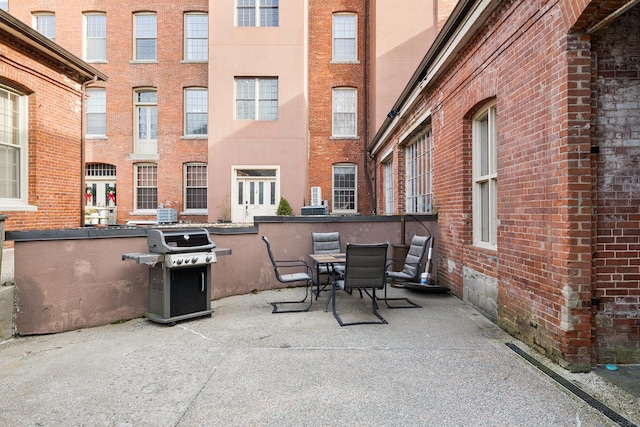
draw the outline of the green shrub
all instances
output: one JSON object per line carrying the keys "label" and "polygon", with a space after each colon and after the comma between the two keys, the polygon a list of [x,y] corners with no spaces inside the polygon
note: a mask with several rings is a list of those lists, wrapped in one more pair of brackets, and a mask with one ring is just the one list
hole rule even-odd
{"label": "green shrub", "polygon": [[292,215],[292,209],[288,201],[283,197],[281,197],[280,200],[277,210],[277,215],[289,216]]}

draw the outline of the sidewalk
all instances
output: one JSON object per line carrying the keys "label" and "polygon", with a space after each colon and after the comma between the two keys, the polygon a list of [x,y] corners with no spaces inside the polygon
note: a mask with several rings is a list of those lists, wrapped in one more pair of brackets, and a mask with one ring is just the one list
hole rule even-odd
{"label": "sidewalk", "polygon": [[[213,317],[182,322],[172,327],[137,319],[123,323],[52,335],[17,338],[0,345],[0,425],[13,426],[325,426],[334,425],[369,426],[611,426],[617,424],[568,391],[504,344],[511,343],[539,359],[527,346],[513,339],[467,304],[450,295],[422,293],[392,288],[391,292],[406,296],[423,305],[423,309],[389,310],[382,304],[380,312],[390,324],[340,327],[331,314],[323,311],[324,296],[306,313],[271,314],[270,301],[299,297],[300,289],[264,292],[212,301]],[[552,364],[547,365],[632,422],[640,424],[640,400],[593,374],[571,374]],[[339,294],[338,303],[346,310],[363,302],[357,295]]]}

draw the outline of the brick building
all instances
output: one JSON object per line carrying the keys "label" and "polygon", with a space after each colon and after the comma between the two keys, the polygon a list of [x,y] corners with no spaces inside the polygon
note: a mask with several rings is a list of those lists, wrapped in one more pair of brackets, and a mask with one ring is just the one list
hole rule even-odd
{"label": "brick building", "polygon": [[344,214],[372,213],[373,207],[371,176],[368,170],[366,144],[387,113],[455,3],[451,0],[412,0],[392,5],[385,1],[346,0],[281,2],[211,2],[207,0],[181,0],[177,2],[78,0],[8,1],[8,12],[107,74],[110,80],[89,85],[86,115],[86,184],[82,194],[89,222],[102,222],[105,208],[111,222],[156,220],[158,207],[176,209],[178,221],[198,223],[222,219],[250,223],[254,215],[275,215],[280,197],[286,197],[297,214],[303,206],[327,200],[330,212]]}
{"label": "brick building", "polygon": [[0,212],[9,215],[4,228],[16,230],[29,229],[51,229],[78,226],[81,220],[80,199],[82,183],[82,101],[87,85],[106,80],[106,75],[89,65],[4,11],[0,11],[0,139]]}
{"label": "brick building", "polygon": [[438,212],[438,278],[511,333],[571,370],[586,370],[596,363],[639,363],[640,359],[640,203],[638,196],[638,148],[640,144],[640,37],[637,30],[640,14],[638,2],[591,0],[530,1],[490,0],[461,0],[394,105],[397,114],[385,120],[368,147],[376,161],[377,209],[382,212],[429,211]]}

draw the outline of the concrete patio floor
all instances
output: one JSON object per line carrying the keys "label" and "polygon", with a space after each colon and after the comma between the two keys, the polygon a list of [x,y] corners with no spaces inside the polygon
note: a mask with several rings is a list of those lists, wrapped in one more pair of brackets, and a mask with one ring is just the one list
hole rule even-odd
{"label": "concrete patio floor", "polygon": [[[307,313],[271,314],[270,301],[295,298],[302,292],[298,288],[225,298],[211,303],[215,311],[210,318],[195,319],[172,326],[156,324],[143,319],[52,335],[15,338],[0,345],[0,425],[7,426],[294,426],[350,425],[355,426],[607,426],[618,425],[510,349],[505,343],[513,343],[624,417],[631,425],[640,423],[640,398],[610,383],[597,373],[572,374],[545,360],[493,324],[466,303],[453,296],[391,288],[394,296],[409,296],[424,307],[420,309],[379,310],[390,324],[340,327],[330,312],[323,312],[324,294]],[[370,314],[370,300],[339,293],[337,306],[345,318]]]}

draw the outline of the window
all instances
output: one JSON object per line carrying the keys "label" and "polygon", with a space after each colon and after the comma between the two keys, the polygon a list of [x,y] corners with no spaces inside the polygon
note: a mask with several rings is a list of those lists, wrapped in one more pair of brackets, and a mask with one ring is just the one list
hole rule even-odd
{"label": "window", "polygon": [[352,62],[357,61],[357,45],[356,41],[357,27],[356,14],[347,14],[341,13],[333,15],[333,56],[332,60],[336,62]]}
{"label": "window", "polygon": [[185,135],[207,135],[208,131],[207,119],[208,115],[208,91],[204,88],[193,88],[185,90]]}
{"label": "window", "polygon": [[106,15],[103,13],[93,13],[89,14],[85,14],[85,35],[84,54],[85,60],[90,62],[101,61],[106,61]]}
{"label": "window", "polygon": [[5,10],[3,11],[8,11],[8,0],[3,0],[5,1],[0,1],[0,9]]}
{"label": "window", "polygon": [[184,57],[185,61],[204,62],[208,61],[208,15],[203,13],[190,13],[185,15],[185,48]]}
{"label": "window", "polygon": [[56,26],[55,23],[55,16],[53,13],[45,12],[41,13],[34,14],[34,25],[36,30],[43,35],[53,41],[55,41]]}
{"label": "window", "polygon": [[405,149],[405,159],[406,165],[405,169],[406,179],[406,212],[411,213],[427,213],[432,211],[432,151],[433,145],[431,128],[416,137]]}
{"label": "window", "polygon": [[333,166],[333,212],[356,212],[357,207],[356,204],[356,189],[357,187],[356,166],[347,164]]}
{"label": "window", "polygon": [[334,137],[357,137],[356,128],[356,97],[357,91],[353,88],[334,88],[333,91],[332,102],[333,128],[332,132]]}
{"label": "window", "polygon": [[153,210],[157,209],[158,203],[157,174],[157,165],[153,164],[136,164],[136,171],[135,204],[135,210]]}
{"label": "window", "polygon": [[138,154],[157,154],[158,117],[157,94],[156,90],[147,89],[135,91],[135,125],[137,130],[135,134],[135,152]]}
{"label": "window", "polygon": [[92,88],[87,89],[86,110],[86,136],[106,136],[106,90],[103,88]]}
{"label": "window", "polygon": [[185,186],[185,210],[207,210],[207,165],[200,163],[191,163],[189,164],[185,164],[184,178]]}
{"label": "window", "polygon": [[3,208],[14,207],[25,207],[27,203],[27,173],[28,164],[27,111],[26,97],[0,86],[0,204]]}
{"label": "window", "polygon": [[148,13],[134,14],[134,30],[135,34],[134,49],[134,59],[138,61],[153,61],[157,60],[157,19],[155,14]]}
{"label": "window", "polygon": [[495,103],[481,111],[474,119],[472,128],[473,136],[473,236],[474,244],[496,250],[497,241],[497,167],[497,112]]}
{"label": "window", "polygon": [[[263,27],[277,27],[279,24],[279,8],[278,0],[237,0],[237,14],[236,18],[238,27],[254,27],[258,26]],[[259,16],[259,20],[255,18]]]}
{"label": "window", "polygon": [[393,164],[393,160],[391,159],[382,164],[383,172],[384,187],[385,209],[385,214],[389,215],[394,214],[394,185]]}
{"label": "window", "polygon": [[272,121],[278,119],[278,78],[236,78],[236,119],[241,120],[257,120]]}

